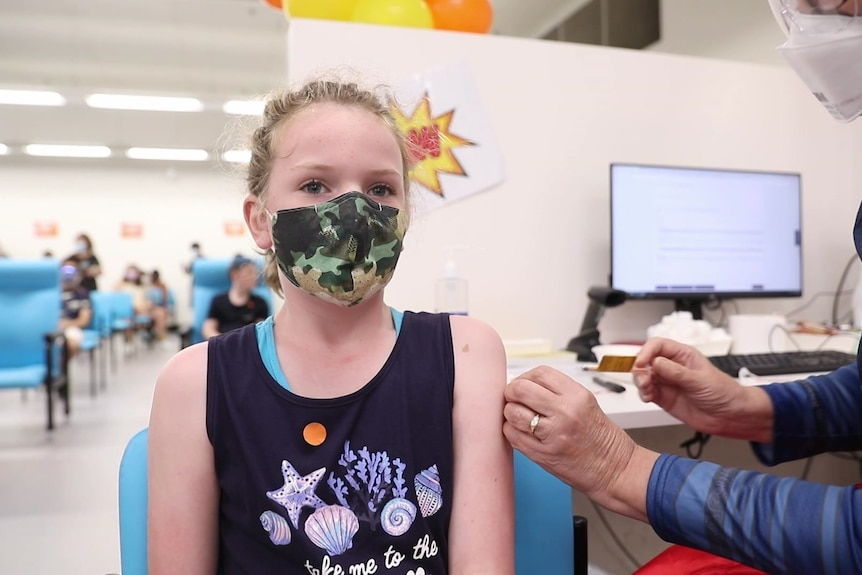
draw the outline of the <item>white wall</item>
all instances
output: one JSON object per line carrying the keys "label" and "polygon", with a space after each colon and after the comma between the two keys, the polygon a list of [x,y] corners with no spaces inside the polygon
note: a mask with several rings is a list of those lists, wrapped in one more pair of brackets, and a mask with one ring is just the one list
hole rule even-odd
{"label": "white wall", "polygon": [[[504,338],[548,337],[562,347],[580,326],[589,285],[606,283],[609,268],[608,163],[618,161],[801,172],[803,176],[805,294],[832,290],[852,249],[850,233],[859,190],[852,187],[853,146],[859,146],[861,127],[835,123],[786,68],[551,42],[295,20],[288,31],[288,72],[292,81],[333,65],[348,64],[391,84],[432,67],[463,61],[470,67],[505,158],[507,180],[497,188],[418,218],[408,237],[407,248],[388,293],[391,304],[410,309],[432,309],[433,283],[443,266],[443,246],[455,243],[482,247],[485,251],[460,258],[471,288],[471,313],[492,323]],[[602,324],[603,339],[638,338],[671,307],[664,302],[632,303],[609,310]],[[799,305],[799,299],[738,301],[741,310],[783,311]],[[828,318],[828,299],[812,306],[814,320]],[[339,43],[318,42],[323,37],[338,37]],[[458,134],[457,112],[451,129]]]}
{"label": "white wall", "polygon": [[[3,208],[0,212],[0,246],[13,257],[39,257],[47,249],[60,259],[71,253],[75,236],[82,232],[91,236],[97,256],[103,264],[103,275],[99,280],[101,289],[109,289],[119,280],[126,264],[135,263],[147,270],[158,268],[167,284],[176,290],[181,319],[188,318],[189,282],[181,267],[191,259],[190,243],[200,241],[205,255],[212,257],[228,257],[240,252],[252,256],[255,248],[247,232],[241,237],[225,236],[224,221],[242,221],[243,182],[228,171],[218,169],[180,168],[168,170],[159,167],[115,168],[108,162],[89,167],[85,160],[71,163],[51,163],[33,166],[7,165],[0,171],[0,196]],[[35,237],[36,221],[59,223],[58,235],[53,238]],[[123,222],[144,224],[144,236],[140,238],[123,238],[120,231]]]}
{"label": "white wall", "polygon": [[785,61],[776,48],[785,41],[783,33],[777,24],[766,0],[721,0],[720,4],[713,0],[661,0],[660,11],[661,39],[648,47],[648,50],[666,53],[691,55],[785,66]]}

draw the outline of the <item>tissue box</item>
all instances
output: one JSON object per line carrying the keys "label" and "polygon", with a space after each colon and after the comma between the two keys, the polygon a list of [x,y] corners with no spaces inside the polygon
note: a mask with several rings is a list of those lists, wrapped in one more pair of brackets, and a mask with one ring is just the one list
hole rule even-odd
{"label": "tissue box", "polygon": [[733,340],[725,330],[720,328],[714,328],[707,322],[703,320],[694,320],[691,312],[674,312],[663,317],[660,323],[649,327],[647,331],[647,337],[662,337],[675,340],[698,349],[704,356],[713,356],[726,355],[730,350]]}

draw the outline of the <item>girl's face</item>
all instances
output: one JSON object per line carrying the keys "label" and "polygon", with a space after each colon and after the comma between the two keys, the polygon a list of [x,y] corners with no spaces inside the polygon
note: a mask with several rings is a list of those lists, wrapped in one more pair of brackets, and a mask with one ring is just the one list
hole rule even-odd
{"label": "girl's face", "polygon": [[404,210],[407,204],[401,153],[395,138],[389,128],[377,117],[360,107],[328,103],[311,106],[283,125],[269,179],[269,190],[266,207],[272,213],[278,210],[319,204],[351,191],[360,191],[379,203]]}

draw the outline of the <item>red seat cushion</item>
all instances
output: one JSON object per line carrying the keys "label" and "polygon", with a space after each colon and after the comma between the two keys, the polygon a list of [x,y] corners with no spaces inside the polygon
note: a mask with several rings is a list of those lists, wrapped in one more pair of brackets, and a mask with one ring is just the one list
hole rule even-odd
{"label": "red seat cushion", "polygon": [[686,547],[678,545],[673,545],[661,553],[637,570],[633,575],[769,575],[764,572],[716,555]]}

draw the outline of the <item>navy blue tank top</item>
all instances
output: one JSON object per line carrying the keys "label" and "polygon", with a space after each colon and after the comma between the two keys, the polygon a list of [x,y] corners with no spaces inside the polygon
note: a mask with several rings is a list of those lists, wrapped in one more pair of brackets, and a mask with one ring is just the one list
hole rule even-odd
{"label": "navy blue tank top", "polygon": [[448,569],[448,535],[453,489],[453,451],[452,420],[454,361],[448,315],[406,312],[393,351],[377,375],[356,393],[326,400],[300,397],[283,388],[269,374],[260,357],[253,324],[208,340],[206,429],[214,451],[216,473],[220,489],[219,530],[219,572],[224,575],[371,575],[445,575]]}

